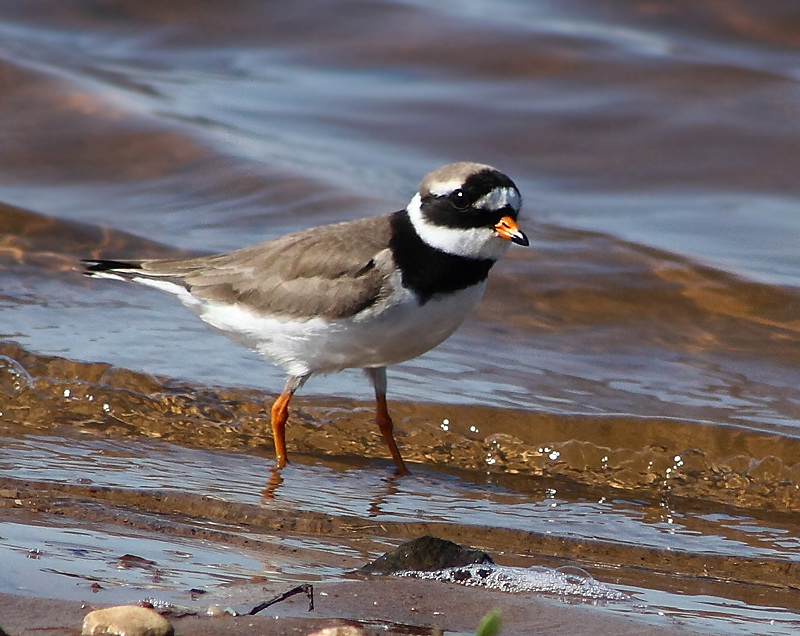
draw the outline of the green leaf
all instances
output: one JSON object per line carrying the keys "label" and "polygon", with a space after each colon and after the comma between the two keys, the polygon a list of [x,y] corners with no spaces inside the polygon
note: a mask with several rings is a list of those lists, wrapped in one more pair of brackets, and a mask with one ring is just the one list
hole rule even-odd
{"label": "green leaf", "polygon": [[475,632],[475,636],[495,636],[499,633],[501,625],[501,613],[499,609],[492,609],[482,618],[477,627]]}

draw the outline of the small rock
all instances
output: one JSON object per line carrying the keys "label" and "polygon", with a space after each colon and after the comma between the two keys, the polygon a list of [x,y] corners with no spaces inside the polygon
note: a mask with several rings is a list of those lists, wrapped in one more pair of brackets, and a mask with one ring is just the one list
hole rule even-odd
{"label": "small rock", "polygon": [[166,619],[152,609],[136,606],[119,606],[93,611],[86,615],[83,622],[82,636],[172,636],[174,632],[172,626]]}
{"label": "small rock", "polygon": [[474,564],[493,564],[491,557],[483,551],[431,536],[425,536],[403,543],[393,551],[385,554],[374,561],[361,568],[360,572],[370,574],[391,574],[396,572],[412,570],[419,571],[433,571],[453,567],[461,567]]}
{"label": "small rock", "polygon": [[361,629],[357,627],[348,625],[342,626],[328,627],[308,635],[309,636],[366,636],[366,633]]}
{"label": "small rock", "polygon": [[140,568],[149,570],[157,566],[157,562],[132,554],[126,554],[121,556],[117,562],[117,566],[119,569]]}
{"label": "small rock", "polygon": [[208,607],[206,611],[206,615],[210,617],[223,617],[229,615],[223,608],[215,604],[213,604]]}

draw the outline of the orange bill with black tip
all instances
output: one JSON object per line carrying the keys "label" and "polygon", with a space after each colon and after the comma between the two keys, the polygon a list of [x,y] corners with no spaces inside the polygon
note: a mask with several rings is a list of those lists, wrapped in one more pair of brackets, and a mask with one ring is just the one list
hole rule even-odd
{"label": "orange bill with black tip", "polygon": [[515,219],[508,215],[502,217],[494,227],[495,230],[499,237],[510,241],[518,245],[527,246],[529,245],[529,240],[519,227]]}

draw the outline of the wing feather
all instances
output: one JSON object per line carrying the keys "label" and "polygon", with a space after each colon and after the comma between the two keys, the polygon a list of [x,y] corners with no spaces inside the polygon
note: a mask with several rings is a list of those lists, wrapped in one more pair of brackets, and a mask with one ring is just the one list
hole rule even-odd
{"label": "wing feather", "polygon": [[388,249],[390,233],[389,216],[382,216],[314,228],[225,254],[181,260],[155,260],[133,261],[126,263],[136,269],[136,276],[162,280],[183,286],[197,298],[216,303],[243,303],[257,311],[279,316],[298,318],[320,316],[330,319],[347,318],[379,302],[390,294],[388,266],[392,260]]}

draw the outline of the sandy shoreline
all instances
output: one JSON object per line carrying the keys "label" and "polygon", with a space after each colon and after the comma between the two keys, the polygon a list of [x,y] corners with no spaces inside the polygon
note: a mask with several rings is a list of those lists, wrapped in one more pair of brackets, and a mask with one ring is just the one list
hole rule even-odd
{"label": "sandy shoreline", "polygon": [[[436,582],[384,577],[364,580],[325,582],[314,584],[315,608],[309,612],[307,597],[299,595],[272,606],[255,616],[211,618],[204,616],[169,617],[177,634],[209,635],[306,634],[325,627],[344,624],[359,624],[370,634],[427,634],[438,628],[446,631],[471,632],[485,613],[495,607],[501,610],[503,634],[593,635],[600,634],[655,636],[689,632],[674,623],[651,624],[657,617],[626,618],[587,604],[574,604],[531,594],[514,595]],[[7,594],[0,594],[0,626],[11,636],[35,635],[72,636],[79,634],[84,615],[104,605]],[[210,592],[191,607],[202,613],[211,603],[243,611],[281,592],[258,583],[234,586]]]}

